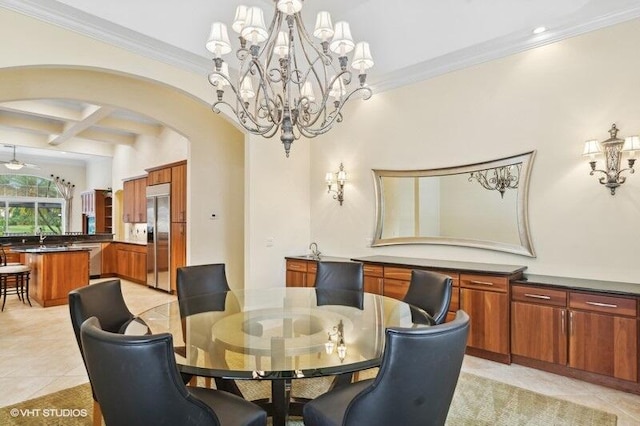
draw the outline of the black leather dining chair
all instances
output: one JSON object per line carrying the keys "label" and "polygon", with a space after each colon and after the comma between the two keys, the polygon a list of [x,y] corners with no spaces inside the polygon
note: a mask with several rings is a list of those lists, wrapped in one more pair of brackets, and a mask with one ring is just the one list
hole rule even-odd
{"label": "black leather dining chair", "polygon": [[[183,319],[183,335],[186,339],[186,323],[185,319],[189,316],[205,312],[225,311],[226,303],[236,303],[233,295],[228,293],[230,289],[226,276],[225,264],[219,263],[217,264],[208,264],[184,266],[177,269],[176,284],[180,314]],[[191,333],[189,337],[189,343],[193,346],[208,352],[224,350],[224,348],[217,347],[210,334],[202,335]],[[233,380],[215,378],[217,389],[223,389],[238,394],[242,394]],[[262,335],[262,326],[255,323],[247,333],[258,336]],[[211,380],[207,377],[205,381],[205,386],[210,388]],[[197,327],[202,331],[208,327]],[[185,352],[182,356],[188,356],[184,347]],[[214,359],[224,358],[216,356]]]}
{"label": "black leather dining chair", "polygon": [[338,290],[357,291],[362,292],[364,288],[363,281],[363,264],[359,262],[347,262],[325,261],[321,261],[317,263],[317,269],[315,283],[315,288],[325,290]]}
{"label": "black leather dining chair", "polygon": [[[71,321],[80,352],[86,367],[87,366],[80,333],[82,323],[91,317],[96,317],[100,322],[105,330],[118,334],[134,317],[125,303],[121,289],[121,283],[119,279],[115,279],[94,284],[71,291],[68,296]],[[97,402],[93,385],[90,378],[94,400],[93,415],[94,425],[101,425],[102,418],[100,406]]]}
{"label": "black leather dining chair", "polygon": [[188,388],[182,381],[176,365],[171,334],[163,333],[155,335],[133,336],[110,333],[101,329],[99,320],[93,316],[81,325],[81,338],[90,379],[93,385],[95,394],[102,408],[106,425],[182,425],[261,426],[266,424],[266,412],[256,405],[232,394],[218,390],[199,388]]}
{"label": "black leather dining chair", "polygon": [[423,310],[429,315],[429,319],[431,323],[436,325],[444,322],[450,305],[452,293],[452,278],[446,275],[430,271],[422,270],[412,270],[410,283],[408,291],[404,298],[404,301]]}
{"label": "black leather dining chair", "polygon": [[444,425],[459,376],[464,355],[469,325],[469,316],[459,309],[454,320],[448,323],[429,327],[415,328],[389,328],[386,332],[385,347],[379,373],[375,379],[357,382],[334,389],[318,397],[304,406],[303,415],[305,426],[360,426],[385,426],[392,425],[415,426]]}

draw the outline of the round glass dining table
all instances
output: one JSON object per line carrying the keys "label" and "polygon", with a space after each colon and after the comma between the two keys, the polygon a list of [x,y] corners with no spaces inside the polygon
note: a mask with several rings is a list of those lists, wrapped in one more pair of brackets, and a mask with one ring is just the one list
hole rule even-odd
{"label": "round glass dining table", "polygon": [[383,354],[386,327],[423,327],[427,321],[424,312],[396,299],[369,293],[294,287],[250,290],[236,290],[210,294],[163,304],[141,313],[125,332],[136,333],[136,328],[147,326],[152,334],[167,332],[172,334],[178,368],[182,374],[210,377],[218,379],[256,379],[272,381],[272,400],[267,408],[273,419],[273,425],[285,424],[287,415],[292,407],[289,393],[292,379],[332,375],[349,380],[351,373],[379,365]]}

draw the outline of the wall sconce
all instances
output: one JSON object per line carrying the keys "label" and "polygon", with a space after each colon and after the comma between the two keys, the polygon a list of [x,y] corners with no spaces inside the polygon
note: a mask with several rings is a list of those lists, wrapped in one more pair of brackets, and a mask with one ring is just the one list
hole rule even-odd
{"label": "wall sconce", "polygon": [[[585,141],[583,155],[590,157],[591,175],[597,172],[605,175],[599,178],[599,182],[610,189],[611,195],[615,195],[615,190],[626,181],[626,177],[621,176],[622,172],[627,171],[631,174],[635,172],[633,168],[635,161],[635,151],[640,149],[640,138],[637,136],[631,136],[624,139],[617,138],[618,129],[614,123],[609,131],[610,138],[601,142],[594,140]],[[602,153],[605,155],[605,169],[596,169],[596,161],[595,156]],[[629,152],[628,164],[628,168],[620,169],[622,156],[622,152]]]}
{"label": "wall sconce", "polygon": [[[327,193],[335,192],[333,199],[337,199],[341,206],[344,200],[344,186],[347,179],[347,175],[342,162],[341,164],[340,162],[339,171],[335,173],[331,172],[327,172],[325,177],[325,181],[328,187]],[[337,189],[333,189],[335,183]]]}
{"label": "wall sconce", "polygon": [[519,184],[519,180],[522,163],[518,163],[479,171],[471,172],[468,181],[471,182],[474,178],[479,182],[484,189],[491,190],[497,190],[503,199],[506,189],[517,189]]}

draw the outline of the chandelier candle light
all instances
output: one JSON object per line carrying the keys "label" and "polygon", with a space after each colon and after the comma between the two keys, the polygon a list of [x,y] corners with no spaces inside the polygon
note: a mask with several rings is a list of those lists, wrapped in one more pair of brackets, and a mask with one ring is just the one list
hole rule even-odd
{"label": "chandelier candle light", "polygon": [[522,163],[515,164],[488,169],[475,172],[471,172],[468,181],[475,179],[480,183],[482,187],[488,190],[497,190],[503,199],[506,189],[518,189],[519,181]]}
{"label": "chandelier candle light", "polygon": [[[220,113],[220,105],[227,105],[244,128],[251,133],[269,138],[281,131],[280,137],[288,158],[292,142],[303,136],[309,138],[325,133],[330,130],[335,122],[341,122],[343,118],[341,111],[348,100],[356,93],[360,93],[363,99],[369,99],[373,93],[366,83],[366,70],[374,65],[368,42],[354,43],[348,22],[340,21],[333,25],[329,12],[323,11],[318,13],[312,35],[320,41],[315,43],[303,24],[301,12],[303,0],[275,0],[275,13],[269,27],[265,27],[263,11],[258,7],[238,6],[231,28],[239,34],[240,47],[235,52],[239,62],[237,79],[234,84],[230,77],[228,63],[221,58],[232,51],[226,24],[218,22],[213,23],[206,48],[214,54],[214,70],[209,76],[210,83],[216,88],[217,100],[212,106],[213,112]],[[350,66],[358,72],[358,82],[352,85],[352,73],[349,69],[348,53],[354,51]],[[232,93],[230,101],[225,100],[225,89],[228,85]],[[337,56],[337,62],[332,54]]]}

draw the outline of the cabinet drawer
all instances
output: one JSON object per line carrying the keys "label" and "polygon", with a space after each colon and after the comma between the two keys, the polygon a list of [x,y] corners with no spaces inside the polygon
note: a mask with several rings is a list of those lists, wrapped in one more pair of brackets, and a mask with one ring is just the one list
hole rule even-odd
{"label": "cabinet drawer", "polygon": [[291,260],[287,260],[287,270],[303,272],[307,272],[307,263],[309,263],[305,261]]}
{"label": "cabinet drawer", "polygon": [[460,287],[469,288],[487,291],[503,292],[507,292],[509,280],[505,277],[480,275],[460,274]]}
{"label": "cabinet drawer", "polygon": [[546,288],[515,285],[512,288],[512,300],[530,303],[538,303],[555,306],[565,307],[567,302],[567,292],[565,291]]}
{"label": "cabinet drawer", "polygon": [[586,293],[570,292],[569,297],[569,304],[570,308],[596,312],[612,314],[624,316],[637,317],[637,303],[636,299],[612,296],[598,295],[590,293]]}
{"label": "cabinet drawer", "polygon": [[384,267],[384,277],[393,279],[398,280],[403,280],[410,281],[411,277],[411,269],[405,268],[388,267]]}
{"label": "cabinet drawer", "polygon": [[[317,262],[307,262],[307,272],[315,274],[317,271]],[[314,283],[312,282],[308,284],[310,285]]]}
{"label": "cabinet drawer", "polygon": [[364,276],[381,277],[383,277],[383,267],[378,265],[366,264],[367,263],[363,264],[363,272]]}

